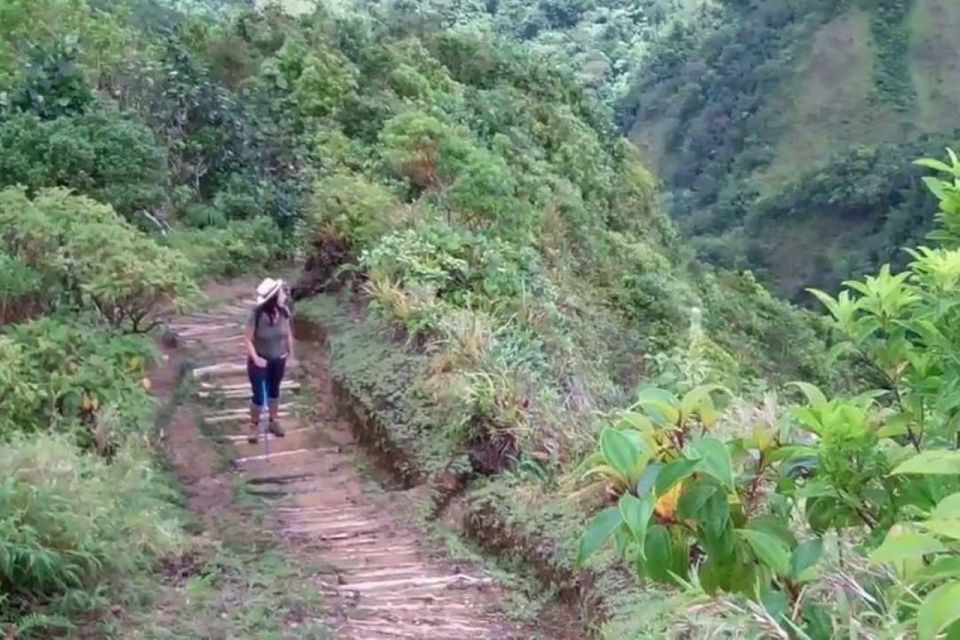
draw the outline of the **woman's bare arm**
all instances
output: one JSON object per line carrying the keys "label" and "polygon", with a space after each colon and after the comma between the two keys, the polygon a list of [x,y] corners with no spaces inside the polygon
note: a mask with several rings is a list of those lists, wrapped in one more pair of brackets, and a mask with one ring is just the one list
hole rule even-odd
{"label": "woman's bare arm", "polygon": [[248,355],[259,368],[265,366],[264,360],[258,355],[253,341],[254,337],[254,328],[247,326],[244,332],[244,345]]}
{"label": "woman's bare arm", "polygon": [[286,335],[287,345],[287,354],[288,360],[292,361],[296,361],[295,351],[294,346],[294,339],[292,326],[292,322],[288,317],[287,326],[287,331]]}

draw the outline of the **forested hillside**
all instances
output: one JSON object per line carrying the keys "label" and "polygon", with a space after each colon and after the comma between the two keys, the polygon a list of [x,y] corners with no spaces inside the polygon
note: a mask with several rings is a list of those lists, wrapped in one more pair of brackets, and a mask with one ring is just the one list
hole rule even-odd
{"label": "forested hillside", "polygon": [[[388,21],[442,28],[465,29],[495,34],[509,41],[522,42],[537,54],[549,57],[553,63],[573,71],[579,81],[601,96],[609,104],[617,103],[627,92],[631,76],[639,65],[651,52],[651,46],[675,27],[693,24],[712,24],[719,14],[717,0],[585,0],[525,2],[516,0],[360,0],[352,4],[376,13]],[[328,3],[335,6],[351,3]]]}
{"label": "forested hillside", "polygon": [[911,157],[937,153],[956,140],[960,49],[952,35],[960,26],[960,6],[945,0],[861,2],[853,0],[767,0],[752,2],[725,2],[721,16],[705,28],[675,29],[658,40],[651,56],[637,69],[629,94],[620,106],[620,121],[672,193],[669,208],[704,257],[721,264],[757,270],[784,295],[794,297],[810,284],[835,288],[844,277],[872,269],[887,259],[903,264],[902,245],[921,238],[930,229],[935,202],[917,186],[917,171],[907,168]]}

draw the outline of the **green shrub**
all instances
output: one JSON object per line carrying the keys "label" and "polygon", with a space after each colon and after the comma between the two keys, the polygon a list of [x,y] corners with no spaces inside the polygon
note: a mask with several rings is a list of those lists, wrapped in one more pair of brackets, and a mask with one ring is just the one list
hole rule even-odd
{"label": "green shrub", "polygon": [[171,500],[174,496],[153,470],[148,451],[135,445],[122,448],[109,464],[98,457],[84,455],[63,436],[47,435],[33,438],[18,437],[0,447],[0,466],[5,474],[0,484],[0,624],[12,624],[15,637],[50,637],[51,626],[69,626],[65,617],[87,612],[106,604],[111,591],[117,594],[138,574],[150,569],[158,560],[175,552],[185,543]]}
{"label": "green shrub", "polygon": [[38,275],[49,310],[62,304],[95,309],[114,327],[140,331],[149,328],[150,315],[161,302],[183,303],[196,292],[195,283],[187,276],[188,266],[182,255],[151,240],[115,213],[111,207],[97,203],[84,196],[77,196],[62,188],[42,189],[31,199],[21,187],[0,191],[0,247],[11,257]]}
{"label": "green shrub", "polygon": [[469,131],[447,124],[434,116],[420,111],[409,111],[398,115],[385,123],[381,136],[384,158],[391,169],[399,176],[407,179],[412,185],[422,188],[437,188],[451,183],[465,168],[471,153],[475,151],[468,140]]}
{"label": "green shrub", "polygon": [[169,234],[168,243],[183,254],[191,265],[191,272],[196,279],[203,280],[221,277],[233,277],[251,270],[276,267],[277,262],[290,259],[297,253],[298,247],[296,239],[282,231],[273,218],[265,216],[259,216],[249,220],[231,221],[222,226],[199,229],[182,229]]}
{"label": "green shrub", "polygon": [[98,111],[93,113],[71,117],[66,116],[45,122],[30,114],[17,115],[0,125],[0,147],[5,151],[0,156],[0,187],[20,184],[34,190],[44,187],[64,186],[114,207],[116,211],[129,218],[138,211],[156,209],[164,202],[167,179],[165,151],[160,147],[151,130],[134,120],[116,112]]}
{"label": "green shrub", "polygon": [[304,212],[304,233],[310,243],[315,243],[331,236],[343,241],[354,251],[360,251],[370,246],[376,240],[387,233],[397,223],[396,214],[399,208],[399,203],[394,195],[384,187],[358,174],[339,173],[317,181]]}
{"label": "green shrub", "polygon": [[46,317],[23,324],[8,325],[0,336],[0,417],[0,439],[10,438],[19,433],[54,431],[74,433],[81,445],[107,452],[112,451],[125,434],[143,429],[152,405],[143,383],[155,356],[153,345],[143,337],[119,335],[108,330],[73,319]]}
{"label": "green shrub", "polygon": [[406,288],[429,288],[436,292],[441,292],[462,287],[469,277],[470,265],[467,260],[469,236],[444,225],[425,225],[415,229],[410,229],[385,236],[372,248],[361,255],[360,262],[362,267],[369,272],[376,272],[398,281]]}
{"label": "green shrub", "polygon": [[0,249],[0,325],[25,319],[31,315],[37,313],[42,305],[44,294],[41,288],[41,276],[22,261],[5,253],[4,249]]}

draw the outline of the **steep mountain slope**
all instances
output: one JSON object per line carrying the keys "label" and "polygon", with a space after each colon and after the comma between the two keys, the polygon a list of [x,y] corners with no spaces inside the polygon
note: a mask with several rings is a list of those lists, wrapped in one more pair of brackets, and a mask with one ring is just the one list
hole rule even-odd
{"label": "steep mountain slope", "polygon": [[908,165],[918,155],[939,153],[952,139],[960,96],[960,45],[951,35],[960,27],[960,6],[948,0],[913,0],[909,2],[757,0],[726,3],[716,26],[670,31],[637,73],[631,92],[621,106],[621,122],[666,182],[673,195],[672,210],[705,256],[724,264],[761,270],[783,294],[794,296],[805,285],[834,286],[840,275],[867,270],[880,261],[891,259],[904,242],[923,236],[935,207],[924,194],[910,189],[916,175]]}
{"label": "steep mountain slope", "polygon": [[[486,31],[512,41],[523,42],[533,51],[572,69],[580,81],[600,93],[611,103],[620,99],[626,92],[630,75],[642,61],[651,43],[675,26],[692,22],[711,23],[717,8],[717,0],[540,0],[531,3],[520,0],[323,0],[322,5],[337,7],[354,7],[380,14],[392,22],[425,26]],[[304,4],[310,0],[292,0],[293,5]]]}

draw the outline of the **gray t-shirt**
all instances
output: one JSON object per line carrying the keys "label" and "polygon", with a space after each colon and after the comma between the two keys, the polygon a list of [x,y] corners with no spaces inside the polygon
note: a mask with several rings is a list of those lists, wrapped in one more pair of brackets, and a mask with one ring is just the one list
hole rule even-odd
{"label": "gray t-shirt", "polygon": [[257,320],[257,309],[252,309],[247,321],[247,328],[254,328],[255,321],[257,325],[253,340],[255,350],[260,357],[271,359],[287,356],[287,346],[286,339],[289,329],[289,318],[279,311],[271,324],[270,316],[265,312],[261,312]]}

